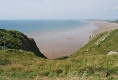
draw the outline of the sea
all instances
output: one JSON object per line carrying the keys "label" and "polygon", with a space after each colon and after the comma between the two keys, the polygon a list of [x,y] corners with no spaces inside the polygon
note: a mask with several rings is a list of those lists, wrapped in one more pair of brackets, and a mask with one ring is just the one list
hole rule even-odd
{"label": "sea", "polygon": [[21,32],[27,35],[36,33],[41,34],[48,32],[48,33],[51,32],[56,31],[54,32],[59,31],[64,31],[78,28],[82,28],[84,26],[88,24],[89,23],[79,20],[0,20],[0,29],[12,30],[16,30]]}

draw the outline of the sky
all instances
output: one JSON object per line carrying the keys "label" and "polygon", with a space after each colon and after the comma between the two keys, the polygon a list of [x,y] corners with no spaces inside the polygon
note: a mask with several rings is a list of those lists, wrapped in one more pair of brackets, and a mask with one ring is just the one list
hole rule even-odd
{"label": "sky", "polygon": [[0,0],[0,20],[15,20],[32,19],[118,19],[118,0]]}

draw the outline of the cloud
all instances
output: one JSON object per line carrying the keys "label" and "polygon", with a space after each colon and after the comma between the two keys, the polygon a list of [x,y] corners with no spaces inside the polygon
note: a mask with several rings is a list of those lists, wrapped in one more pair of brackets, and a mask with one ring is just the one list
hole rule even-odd
{"label": "cloud", "polygon": [[112,9],[108,7],[105,7],[104,10],[107,11],[112,11]]}
{"label": "cloud", "polygon": [[114,11],[118,11],[118,6],[117,6],[113,8]]}
{"label": "cloud", "polygon": [[[0,19],[59,19],[66,19],[83,18],[91,18],[95,17],[96,18],[100,18],[101,15],[101,18],[105,18],[109,16],[110,15],[116,18],[118,13],[118,0],[0,0]],[[104,3],[106,4],[101,4]]]}
{"label": "cloud", "polygon": [[118,6],[114,6],[116,7],[108,8],[110,7],[105,7],[104,10],[107,11],[118,11]]}

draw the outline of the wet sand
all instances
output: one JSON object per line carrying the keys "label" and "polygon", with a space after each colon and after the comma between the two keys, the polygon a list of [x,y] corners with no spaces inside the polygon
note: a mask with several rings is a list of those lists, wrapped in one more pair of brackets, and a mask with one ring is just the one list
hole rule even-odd
{"label": "wet sand", "polygon": [[104,31],[106,31],[113,30],[118,28],[118,24],[105,22],[101,21],[88,21],[89,23],[86,27],[80,28],[75,29],[66,31],[53,32],[42,35],[37,34],[35,35],[30,35],[31,38],[32,36],[35,40],[38,47],[43,54],[49,59],[53,59],[58,58],[64,56],[68,56],[72,55],[75,51],[82,47],[89,39],[90,36],[94,34],[98,34]]}
{"label": "wet sand", "polygon": [[82,28],[79,28],[71,30],[64,31],[54,32],[49,33],[41,35],[39,34],[34,35],[30,35],[30,37],[33,37],[36,42],[37,45],[41,52],[49,59],[53,59],[58,58],[64,56],[69,56],[71,55],[77,50],[84,45],[84,43],[88,41],[89,37],[94,33],[92,31],[96,29],[96,28],[93,24],[89,23],[88,25]]}

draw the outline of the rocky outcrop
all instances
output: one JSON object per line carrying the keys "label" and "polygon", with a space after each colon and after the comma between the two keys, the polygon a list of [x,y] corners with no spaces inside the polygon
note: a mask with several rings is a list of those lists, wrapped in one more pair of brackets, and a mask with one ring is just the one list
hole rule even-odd
{"label": "rocky outcrop", "polygon": [[98,41],[93,44],[98,45],[106,39],[109,35],[109,33],[103,36],[99,39],[98,40]]}
{"label": "rocky outcrop", "polygon": [[111,51],[106,55],[113,55],[118,54],[118,52]]}
{"label": "rocky outcrop", "polygon": [[29,51],[33,52],[34,54],[40,57],[46,58],[45,57],[40,51],[36,45],[36,44],[33,38],[29,38],[25,35],[22,33],[18,31],[12,30],[8,31],[10,30],[0,29],[0,44],[4,41],[6,45],[7,48],[10,49],[15,49]]}

